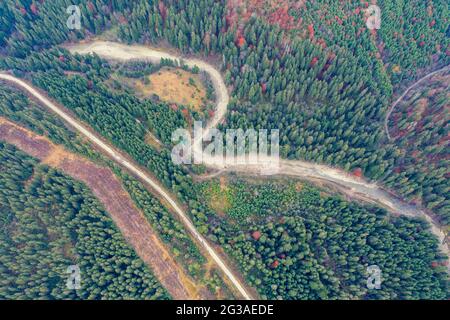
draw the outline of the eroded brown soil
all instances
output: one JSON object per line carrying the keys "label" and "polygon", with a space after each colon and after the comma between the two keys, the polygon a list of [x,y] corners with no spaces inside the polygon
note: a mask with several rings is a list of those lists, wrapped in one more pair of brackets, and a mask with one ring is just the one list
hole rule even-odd
{"label": "eroded brown soil", "polygon": [[134,205],[130,197],[122,187],[120,182],[109,168],[99,166],[77,155],[70,153],[62,147],[54,144],[45,137],[37,135],[0,116],[0,140],[9,143],[46,164],[60,170],[75,179],[81,181],[87,185],[95,196],[103,205],[125,238],[133,247],[142,260],[149,266],[161,283],[168,291],[174,299],[199,299],[206,298],[204,292],[199,292],[198,288],[179,265],[175,262],[170,253],[157,236],[142,213]]}

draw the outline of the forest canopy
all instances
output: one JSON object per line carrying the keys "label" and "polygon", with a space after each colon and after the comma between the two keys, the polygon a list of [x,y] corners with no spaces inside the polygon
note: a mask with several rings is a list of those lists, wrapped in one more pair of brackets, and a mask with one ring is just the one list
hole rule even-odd
{"label": "forest canopy", "polygon": [[[323,194],[310,186],[298,190],[293,186],[270,184],[255,187],[242,182],[234,183],[225,191],[215,182],[205,185],[197,184],[187,168],[172,165],[169,151],[171,131],[188,124],[193,115],[155,99],[139,99],[131,92],[115,90],[107,83],[117,67],[96,56],[75,56],[57,46],[63,43],[101,35],[106,31],[116,40],[128,43],[168,44],[185,54],[203,56],[216,61],[231,92],[229,111],[223,128],[252,128],[281,129],[281,156],[288,159],[299,159],[338,167],[381,184],[405,199],[430,210],[445,227],[450,223],[448,155],[449,127],[445,117],[436,116],[448,100],[443,93],[433,98],[414,130],[409,130],[421,106],[414,97],[393,113],[392,128],[397,139],[390,142],[383,128],[386,112],[401,90],[424,74],[449,63],[448,4],[444,0],[420,1],[381,0],[377,2],[383,13],[382,29],[371,31],[365,27],[365,10],[369,2],[307,0],[304,5],[247,14],[251,8],[235,13],[225,1],[203,0],[194,1],[56,0],[2,0],[0,4],[0,68],[30,81],[149,171],[186,206],[197,229],[215,243],[222,246],[262,297],[277,299],[324,299],[347,298],[376,299],[449,299],[448,277],[445,273],[445,259],[438,253],[436,240],[422,221],[389,217],[383,209],[362,206]],[[7,231],[18,227],[18,238],[7,232],[3,236],[2,272],[9,275],[3,284],[4,297],[76,297],[65,292],[60,282],[61,267],[51,265],[50,257],[69,263],[76,258],[64,255],[61,245],[67,243],[74,254],[85,256],[94,275],[103,265],[107,274],[91,281],[80,297],[122,297],[168,298],[167,294],[124,242],[106,214],[82,186],[53,170],[44,167],[9,146],[2,144],[5,205],[0,210],[14,215],[1,215]],[[133,181],[125,178],[128,189],[167,242],[172,242],[180,248],[194,275],[203,276],[198,265],[202,258],[167,212]],[[27,103],[14,92],[6,92],[2,85],[0,107],[1,114],[69,144],[74,135],[61,134],[62,123],[41,112],[25,110]],[[46,266],[41,283],[42,293],[26,279],[35,279],[30,269],[11,270],[28,256]],[[383,290],[373,292],[366,289],[366,267],[371,264],[380,265],[385,278]],[[67,7],[72,4],[80,5],[83,27],[79,30],[66,31]],[[99,243],[106,254],[117,247],[121,255],[107,263],[93,255],[93,240],[105,236],[108,241]],[[39,225],[30,209],[54,206],[55,211],[38,210],[37,214],[48,220],[51,213],[60,212],[61,220],[54,225]],[[150,145],[146,139],[149,131],[165,145],[160,149]],[[28,236],[33,241],[24,253],[17,249]],[[113,274],[137,290],[109,280]],[[13,220],[29,222],[32,230],[14,225]],[[89,153],[86,146],[75,145],[76,152]],[[106,230],[89,226],[90,218]],[[78,235],[89,237],[84,248]],[[48,227],[59,236],[55,240],[49,236]],[[70,225],[71,218],[80,220],[80,226]],[[412,150],[413,145],[422,147],[419,155]],[[7,291],[12,282],[18,291]],[[397,114],[409,109],[413,115]],[[428,159],[432,166],[416,159]],[[122,260],[133,266],[125,269]],[[220,200],[225,206],[211,204]],[[29,200],[19,196],[24,191]],[[106,235],[116,235],[113,242]],[[169,236],[172,227],[178,230]]]}

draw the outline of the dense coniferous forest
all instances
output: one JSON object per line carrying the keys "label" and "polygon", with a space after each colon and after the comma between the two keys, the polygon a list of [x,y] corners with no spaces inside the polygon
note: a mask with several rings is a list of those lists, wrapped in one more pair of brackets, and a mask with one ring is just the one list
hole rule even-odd
{"label": "dense coniferous forest", "polygon": [[[352,299],[356,298],[371,299],[445,299],[449,296],[445,263],[446,258],[436,254],[436,240],[429,234],[425,223],[405,218],[388,218],[384,210],[359,206],[325,194],[310,186],[291,182],[248,183],[239,180],[222,183],[217,181],[207,182],[201,187],[208,205],[218,204],[231,219],[217,224],[213,231],[213,236],[237,262],[250,283],[258,289],[262,296],[272,299]],[[381,290],[368,290],[366,285],[368,276],[366,268],[370,265],[378,265],[382,271],[383,285]]]}
{"label": "dense coniferous forest", "polygon": [[[408,179],[417,181],[417,185],[413,188],[409,185],[402,185],[401,180],[395,180],[395,176],[385,178],[396,188],[403,193],[408,193],[412,195],[412,200],[417,203],[426,203],[427,207],[437,212],[448,212],[449,208],[448,196],[449,190],[448,178],[449,166],[449,142],[450,116],[449,112],[450,100],[449,92],[450,78],[450,71],[439,74],[410,92],[401,103],[397,105],[389,119],[388,126],[392,138],[398,146],[401,159],[394,171],[403,172]],[[414,189],[420,190],[415,194]],[[441,207],[444,201],[445,206]],[[433,189],[428,189],[432,185]]]}
{"label": "dense coniferous forest", "polygon": [[[224,246],[226,250],[235,260],[249,280],[251,284],[256,286],[263,296],[269,298],[304,298],[308,299],[321,298],[355,297],[364,298],[430,298],[437,299],[445,296],[445,273],[438,269],[433,271],[432,264],[436,264],[443,269],[444,259],[436,254],[437,247],[436,242],[427,232],[424,224],[417,222],[412,222],[406,219],[400,219],[394,223],[387,219],[384,212],[364,209],[354,209],[354,206],[335,199],[334,202],[320,197],[317,191],[299,193],[296,189],[273,186],[258,188],[256,195],[253,187],[249,187],[244,184],[238,184],[234,186],[232,192],[225,192],[219,191],[232,199],[232,204],[229,211],[223,212],[232,219],[222,218],[213,213],[217,208],[209,208],[209,202],[205,203],[196,199],[210,199],[208,196],[204,197],[205,187],[193,188],[191,184],[178,181],[191,181],[189,176],[179,170],[180,173],[167,176],[168,186],[174,186],[172,190],[177,191],[180,198],[189,203],[192,210],[193,218],[199,230],[206,235],[213,241]],[[363,250],[374,250],[374,256],[381,255],[378,261],[387,262],[392,254],[399,255],[409,263],[414,264],[413,260],[425,255],[430,259],[418,265],[423,269],[416,270],[411,265],[408,279],[415,279],[421,275],[420,291],[428,292],[428,295],[418,296],[411,293],[415,286],[402,279],[401,285],[394,285],[382,293],[377,294],[365,292],[364,279],[366,279],[365,264],[356,264],[356,259],[350,271],[341,270],[333,272],[343,272],[349,279],[345,281],[336,282],[339,277],[335,275],[331,282],[321,279],[318,274],[303,279],[297,278],[290,280],[297,290],[292,291],[281,288],[275,291],[271,290],[280,286],[278,282],[273,283],[267,280],[273,273],[272,267],[259,263],[257,268],[246,269],[249,259],[261,259],[262,255],[254,252],[252,248],[255,244],[252,231],[267,232],[269,239],[276,239],[272,229],[278,229],[272,225],[280,218],[280,213],[292,218],[288,221],[294,225],[298,224],[298,219],[304,220],[304,216],[316,218],[318,212],[327,212],[331,215],[330,222],[334,219],[334,215],[346,216],[345,225],[347,229],[352,226],[356,229],[351,234],[355,237],[363,237],[358,248],[360,256],[368,254]],[[144,139],[143,135],[131,135],[131,132],[144,132],[146,128],[140,128],[126,110],[128,105],[124,104],[120,105],[114,101],[122,101],[102,85],[101,72],[89,72],[90,64],[102,63],[96,59],[91,60],[78,57],[69,63],[73,64],[74,70],[81,69],[80,65],[84,66],[87,76],[76,75],[64,76],[64,63],[55,67],[45,66],[41,68],[54,68],[51,79],[55,81],[47,81],[44,87],[51,94],[60,88],[76,90],[75,96],[81,97],[77,102],[73,101],[74,111],[82,117],[84,108],[91,106],[89,101],[91,95],[95,97],[97,107],[104,103],[109,106],[109,111],[116,106],[131,120],[115,123],[124,130],[130,130],[128,134],[114,136],[111,141],[120,141],[119,137],[126,139],[134,136],[139,146]],[[27,123],[31,127],[39,128],[39,123],[46,122],[48,114],[37,109],[27,110],[27,103],[12,103],[12,101],[20,101],[20,95],[13,91],[3,95],[3,114],[20,122]],[[360,226],[361,220],[379,223],[371,227],[384,234],[394,237],[393,242],[399,241],[401,228],[406,228],[406,233],[411,241],[403,242],[397,247],[375,247],[367,248],[366,244],[370,235],[362,231],[371,224]],[[145,210],[150,210],[151,199],[143,200],[141,193],[143,189],[134,182],[125,180],[126,184],[139,205]],[[164,238],[172,228],[171,224],[163,223],[169,217],[148,215],[150,219],[160,224],[159,230]],[[323,262],[323,258],[315,257],[305,264],[310,267],[315,266],[326,274],[331,272],[328,264]],[[156,168],[159,162],[171,163],[160,153],[152,150],[151,146],[145,145],[154,156],[153,162]],[[233,227],[237,220],[241,222],[255,214],[265,219],[258,219],[254,222],[243,223],[243,227]],[[35,82],[48,79],[40,70],[32,75]],[[90,108],[89,116],[85,120],[93,125],[96,114]],[[391,266],[388,273],[398,282],[394,275],[399,271],[398,267]],[[308,225],[312,232],[320,229],[319,221]],[[304,272],[296,269],[287,269],[286,276]],[[132,103],[135,110],[149,102]],[[42,130],[49,133],[49,129],[60,130],[55,127],[46,125]],[[298,201],[303,202],[311,201],[311,205],[299,207]],[[88,81],[92,81],[92,88],[97,88],[97,84],[101,87],[95,91],[88,88]],[[207,190],[217,190],[218,185],[208,185]],[[65,96],[62,91],[54,96],[55,100]],[[104,65],[99,70],[107,70],[103,73],[108,74],[109,65]],[[62,101],[67,107],[71,108],[70,100]],[[58,51],[48,55],[57,57],[62,53]],[[104,134],[100,129],[108,122],[98,124],[98,130]],[[393,250],[382,255],[378,250]],[[60,87],[56,84],[65,82],[69,84]],[[105,112],[98,109],[98,118]],[[197,267],[192,263],[194,273],[198,272]],[[56,137],[63,137],[67,134],[57,133]],[[271,263],[277,264],[270,253]],[[128,149],[132,152],[133,144],[129,144]],[[353,209],[343,210],[348,204]],[[72,139],[59,139],[67,143]],[[357,269],[358,275],[350,276]],[[180,240],[186,237],[180,232]],[[339,238],[336,243],[341,244],[343,240]],[[281,278],[282,284],[289,280]],[[430,250],[427,254],[419,250]],[[226,208],[225,203],[221,201],[221,206]],[[348,248],[338,251],[342,254]],[[164,174],[162,170],[153,172]],[[423,230],[417,235],[413,232]],[[185,255],[182,259],[191,259]],[[308,289],[313,282],[313,289]],[[376,218],[369,219],[371,214]],[[335,226],[341,231],[345,229]],[[321,233],[323,237],[329,233]],[[169,236],[167,240],[174,241]],[[235,248],[235,242],[240,244]],[[341,235],[342,232],[333,231]],[[355,242],[352,237],[350,243]],[[331,275],[324,275],[325,279]],[[342,260],[343,265],[348,263]],[[330,210],[335,207],[337,211]],[[416,252],[416,256],[410,252]],[[293,262],[299,261],[293,258]],[[15,108],[14,112],[10,111]]]}
{"label": "dense coniferous forest", "polygon": [[[0,177],[1,218],[0,247],[0,298],[6,299],[168,299],[168,295],[130,246],[126,243],[109,216],[85,186],[58,172],[40,164],[35,160],[7,144],[0,143],[1,172]],[[70,274],[65,272],[70,265],[78,265],[81,273],[81,289],[75,290],[65,287]]]}
{"label": "dense coniferous forest", "polygon": [[[449,186],[443,179],[445,173],[438,171],[430,175],[418,167],[415,174],[402,170],[402,153],[396,145],[388,143],[382,127],[385,113],[392,98],[393,88],[398,86],[400,80],[408,82],[419,76],[423,67],[448,64],[448,7],[444,1],[416,1],[405,3],[401,1],[382,1],[379,5],[383,13],[383,27],[375,32],[367,30],[365,16],[366,3],[342,4],[338,1],[313,1],[300,8],[290,8],[288,14],[298,20],[295,28],[286,28],[276,20],[260,15],[235,18],[223,1],[137,1],[127,5],[122,1],[80,1],[84,28],[75,32],[54,31],[57,25],[64,24],[68,15],[58,9],[68,7],[65,1],[60,0],[51,2],[20,1],[22,6],[14,6],[8,1],[2,3],[2,10],[12,17],[2,34],[7,45],[5,50],[7,55],[22,58],[32,52],[64,41],[83,37],[106,30],[112,25],[118,24],[117,36],[124,41],[156,43],[163,39],[184,52],[216,53],[222,56],[222,69],[227,82],[233,90],[227,122],[228,127],[280,128],[281,132],[282,156],[296,158],[338,166],[350,171],[360,172],[370,179],[380,180],[409,200],[420,200],[424,206],[436,212],[444,224],[448,224],[450,213],[446,197],[432,195]],[[324,27],[314,26],[311,21],[326,21]],[[46,33],[56,32],[54,38]],[[173,118],[169,113],[166,123]]]}
{"label": "dense coniferous forest", "polygon": [[[131,94],[114,92],[105,83],[114,67],[97,57],[75,57],[53,45],[99,33],[117,24],[117,37],[126,42],[157,43],[164,40],[186,54],[211,54],[219,57],[224,78],[233,93],[225,128],[280,128],[282,156],[335,165],[382,182],[409,200],[417,200],[437,214],[445,225],[449,223],[447,167],[431,172],[413,162],[405,169],[401,142],[389,143],[383,131],[383,120],[394,93],[405,82],[415,79],[425,67],[448,63],[448,7],[444,1],[409,2],[397,1],[379,1],[382,11],[387,11],[382,28],[374,34],[365,29],[363,6],[347,5],[340,12],[344,15],[351,11],[356,13],[345,18],[339,13],[325,29],[310,24],[325,14],[326,1],[307,2],[307,8],[290,14],[306,24],[301,28],[287,30],[263,16],[249,17],[243,24],[232,20],[224,1],[129,1],[113,0],[72,1],[81,4],[84,28],[76,32],[61,32],[67,18],[65,11],[70,2],[61,0],[45,1],[20,0],[18,6],[7,0],[1,2],[0,43],[4,44],[0,58],[0,69],[12,69],[18,75],[30,80],[150,171],[181,200],[189,206],[193,220],[199,231],[223,246],[263,297],[272,298],[417,298],[448,299],[445,276],[439,268],[442,258],[436,255],[436,243],[422,222],[387,217],[381,209],[359,207],[335,198],[321,197],[315,189],[276,195],[263,187],[255,205],[251,192],[243,185],[236,186],[237,196],[224,217],[216,214],[202,199],[204,189],[196,186],[184,168],[172,165],[168,150],[156,150],[145,142],[145,134],[150,130],[167,145],[173,129],[186,125],[183,115],[162,102],[138,99]],[[386,285],[382,291],[368,292],[365,288],[365,267],[376,259],[386,274]],[[331,1],[326,16],[339,9],[339,1]],[[251,217],[242,227],[232,225],[238,220]],[[444,137],[448,134],[448,126],[436,132]],[[21,120],[35,116],[27,113]],[[252,216],[262,216],[253,222]],[[393,262],[392,255],[400,257]]]}
{"label": "dense coniferous forest", "polygon": [[137,207],[141,209],[156,232],[171,250],[176,260],[188,270],[188,274],[214,292],[220,287],[223,294],[228,295],[227,289],[214,269],[211,275],[205,275],[205,259],[200,252],[180,222],[176,220],[168,210],[137,180],[121,170],[111,162],[95,151],[80,137],[67,129],[62,121],[38,106],[21,93],[13,89],[7,87],[0,90],[0,116],[4,117],[41,135],[48,136],[54,143],[59,144],[74,152],[82,155],[103,166],[110,166],[122,181],[124,187],[135,202]]}

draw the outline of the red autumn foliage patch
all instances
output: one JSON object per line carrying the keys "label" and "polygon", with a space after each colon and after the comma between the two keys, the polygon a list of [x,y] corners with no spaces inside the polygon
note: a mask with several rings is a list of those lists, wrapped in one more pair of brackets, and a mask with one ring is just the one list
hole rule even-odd
{"label": "red autumn foliage patch", "polygon": [[310,67],[313,67],[318,61],[318,57],[313,57],[311,61],[310,62]]}
{"label": "red autumn foliage patch", "polygon": [[397,174],[401,172],[402,170],[402,168],[400,167],[396,167],[395,169],[394,167],[394,172]]}
{"label": "red autumn foliage patch", "polygon": [[295,24],[295,22],[294,17],[290,16],[288,11],[289,11],[288,5],[282,6],[284,7],[279,8],[269,15],[268,20],[269,23],[273,24],[277,24],[282,28],[288,30],[293,29]]}
{"label": "red autumn foliage patch", "polygon": [[124,17],[126,16],[120,15],[118,18],[119,23],[122,24],[127,24],[128,22],[126,18]]}
{"label": "red autumn foliage patch", "polygon": [[328,48],[327,47],[326,41],[322,38],[318,39],[317,39],[316,43],[317,41],[317,45],[318,44],[324,49]]}
{"label": "red autumn foliage patch", "polygon": [[167,14],[167,9],[165,5],[161,0],[158,5],[159,10],[161,14],[161,16],[163,20],[164,21],[165,21]]}
{"label": "red autumn foliage patch", "polygon": [[314,38],[314,26],[313,24],[309,24],[308,27],[309,36],[310,40],[313,40]]}
{"label": "red autumn foliage patch", "polygon": [[94,4],[90,1],[87,3],[87,6],[90,12],[94,12],[95,8]]}
{"label": "red autumn foliage patch", "polygon": [[182,109],[181,111],[185,119],[190,122],[190,117],[189,110],[187,109]]}
{"label": "red autumn foliage patch", "polygon": [[352,172],[353,175],[357,177],[362,177],[362,169],[360,168],[355,168]]}
{"label": "red autumn foliage patch", "polygon": [[32,3],[30,7],[31,12],[36,15],[38,13],[38,9],[35,3]]}
{"label": "red autumn foliage patch", "polygon": [[265,93],[267,89],[267,87],[266,83],[262,83],[261,86],[262,93]]}
{"label": "red autumn foliage patch", "polygon": [[236,45],[240,47],[242,47],[245,43],[245,38],[242,35],[238,36],[238,37],[236,41]]}
{"label": "red autumn foliage patch", "polygon": [[252,234],[252,238],[255,240],[259,240],[261,236],[261,232],[259,231],[254,231]]}

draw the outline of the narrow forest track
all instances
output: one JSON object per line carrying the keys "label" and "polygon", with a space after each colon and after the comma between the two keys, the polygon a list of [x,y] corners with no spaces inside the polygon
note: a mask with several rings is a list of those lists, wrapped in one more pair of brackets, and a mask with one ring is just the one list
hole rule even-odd
{"label": "narrow forest track", "polygon": [[[425,219],[430,225],[430,230],[437,238],[439,242],[439,249],[449,258],[450,253],[447,241],[447,234],[439,223],[423,209],[405,202],[392,193],[377,184],[351,175],[343,170],[319,164],[298,160],[279,160],[279,175],[296,177],[313,182],[319,181],[343,193],[350,198],[379,205],[387,209],[394,214]],[[97,40],[90,42],[65,46],[71,53],[86,54],[94,53],[105,59],[124,61],[131,60],[146,60],[158,64],[162,58],[174,60],[181,60],[187,65],[191,67],[195,65],[200,69],[209,73],[213,82],[216,93],[217,103],[214,117],[207,126],[202,137],[208,136],[210,130],[218,125],[225,117],[229,100],[229,95],[221,73],[214,67],[203,60],[185,58],[141,45],[127,45],[114,42]],[[261,176],[261,165],[239,165],[237,160],[234,164],[224,164],[221,157],[204,157],[204,166],[219,170],[220,173],[231,172],[238,172],[245,175]],[[448,66],[425,76],[414,84],[410,86],[391,109],[413,88],[421,82],[435,74],[445,70]],[[194,152],[202,152],[197,149],[200,144],[194,141]],[[272,160],[264,159],[264,163]],[[450,264],[447,270],[450,274]]]}
{"label": "narrow forest track", "polygon": [[214,261],[244,299],[250,300],[254,298],[248,291],[238,278],[220,256],[206,240],[197,230],[189,218],[187,214],[164,188],[160,186],[159,182],[155,179],[138,165],[125,157],[106,142],[94,131],[83,124],[68,113],[61,107],[42,94],[35,88],[25,81],[8,74],[0,73],[0,80],[6,81],[23,90],[57,115],[83,136],[87,138],[91,143],[100,149],[103,153],[129,172],[137,177],[164,199],[178,216],[183,224],[196,240]]}
{"label": "narrow forest track", "polygon": [[433,72],[427,74],[415,82],[406,89],[395,101],[390,107],[387,112],[385,117],[384,124],[386,135],[389,141],[393,140],[391,136],[390,136],[388,123],[391,115],[395,108],[405,97],[409,92],[420,84],[424,81],[439,73],[444,72],[450,70],[450,65],[448,65],[444,67]]}

